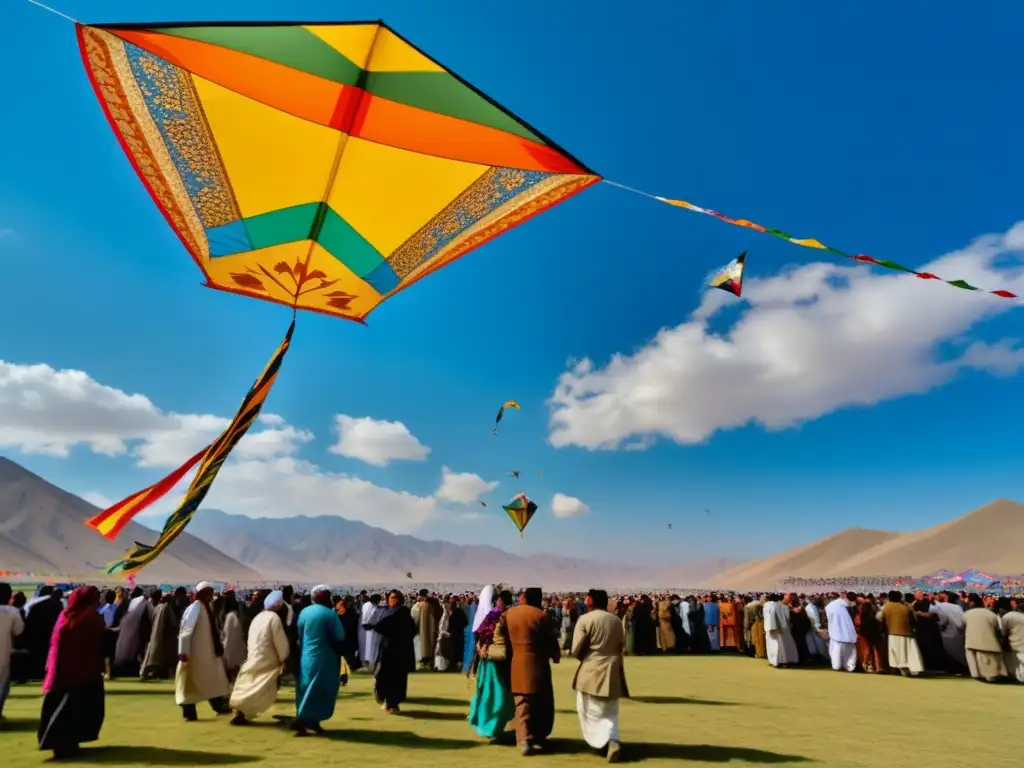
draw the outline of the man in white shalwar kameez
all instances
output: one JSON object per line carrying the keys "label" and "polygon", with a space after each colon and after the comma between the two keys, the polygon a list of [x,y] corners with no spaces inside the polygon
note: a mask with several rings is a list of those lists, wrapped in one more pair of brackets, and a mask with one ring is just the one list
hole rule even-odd
{"label": "man in white shalwar kameez", "polygon": [[290,651],[289,643],[284,627],[287,611],[282,592],[276,589],[265,598],[263,611],[253,619],[249,630],[246,660],[240,668],[230,699],[230,707],[236,711],[231,725],[246,725],[253,719],[273,706],[278,690],[278,681]]}
{"label": "man in white shalwar kameez", "polygon": [[380,640],[379,634],[374,630],[365,628],[371,623],[371,618],[381,602],[381,595],[375,593],[363,605],[361,609],[360,622],[359,648],[360,660],[364,669],[368,668],[375,664]]}
{"label": "man in white shalwar kameez", "polygon": [[9,604],[12,596],[12,590],[9,584],[0,582],[0,719],[2,719],[4,705],[9,693],[10,685],[11,659],[13,651],[14,638],[22,634],[24,630],[24,622],[18,609]]}
{"label": "man in white shalwar kameez", "polygon": [[964,609],[957,603],[956,595],[949,593],[939,593],[928,611],[938,616],[940,633],[942,644],[947,655],[961,671],[967,668],[965,641]]}
{"label": "man in white shalwar kameez", "polygon": [[626,649],[626,635],[621,619],[608,612],[608,596],[604,590],[591,590],[585,600],[589,612],[579,619],[574,630],[571,653],[580,663],[572,684],[577,693],[577,710],[584,739],[591,748],[599,750],[606,749],[608,762],[617,762],[620,758],[620,745],[618,725],[620,699],[629,697],[623,662]]}
{"label": "man in white shalwar kameez", "polygon": [[213,584],[202,582],[196,586],[196,600],[188,606],[182,618],[178,638],[178,662],[175,678],[175,700],[182,710],[185,721],[193,722],[198,719],[196,705],[199,701],[209,701],[216,714],[230,714],[227,698],[231,691],[223,660],[223,648],[210,607],[214,591]]}
{"label": "man in white shalwar kameez", "polygon": [[833,670],[840,671],[855,672],[857,664],[857,633],[849,609],[856,604],[856,595],[851,592],[830,602],[826,607],[829,641],[829,654]]}
{"label": "man in white shalwar kameez", "polygon": [[780,602],[780,595],[770,595],[769,601],[765,603],[763,611],[766,641],[766,650],[768,660],[771,666],[776,667],[798,664],[799,660],[799,654],[791,632],[789,620],[789,607]]}

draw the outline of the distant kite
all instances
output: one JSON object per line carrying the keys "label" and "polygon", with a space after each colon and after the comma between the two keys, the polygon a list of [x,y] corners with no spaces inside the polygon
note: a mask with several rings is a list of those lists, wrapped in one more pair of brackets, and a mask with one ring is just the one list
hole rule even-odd
{"label": "distant kite", "polygon": [[500,407],[496,417],[494,430],[492,430],[492,434],[497,435],[497,425],[502,421],[504,410],[507,408],[513,408],[520,411],[520,406],[517,401],[509,400],[502,404]]}
{"label": "distant kite", "polygon": [[523,493],[519,493],[507,504],[503,507],[518,529],[522,538],[524,529],[537,511],[537,505]]}
{"label": "distant kite", "polygon": [[518,479],[520,475],[520,470],[512,470],[508,472],[511,474],[516,478]]}
{"label": "distant kite", "polygon": [[480,505],[483,507],[487,507],[487,503],[483,500],[479,500]]}
{"label": "distant kite", "polygon": [[412,572],[407,572],[406,574],[406,578],[411,580],[413,577],[413,576]]}
{"label": "distant kite", "polygon": [[718,288],[731,293],[738,297],[741,295],[743,273],[747,252],[745,251],[707,279],[709,287]]}

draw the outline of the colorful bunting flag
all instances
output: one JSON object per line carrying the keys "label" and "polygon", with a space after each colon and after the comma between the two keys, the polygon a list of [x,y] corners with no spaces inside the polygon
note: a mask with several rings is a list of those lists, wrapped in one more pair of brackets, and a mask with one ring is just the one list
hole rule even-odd
{"label": "colorful bunting flag", "polygon": [[831,254],[911,274],[923,280],[937,280],[965,290],[986,292],[1003,298],[1016,299],[1018,295],[1006,290],[992,290],[976,287],[963,280],[947,280],[929,272],[920,272],[888,260],[876,258],[866,254],[850,254],[824,244],[813,238],[800,239],[780,230],[767,228],[746,219],[734,219],[712,209],[704,208],[682,200],[666,198],[604,179],[609,185],[670,205],[713,217],[728,224],[775,236],[797,245],[825,251]]}

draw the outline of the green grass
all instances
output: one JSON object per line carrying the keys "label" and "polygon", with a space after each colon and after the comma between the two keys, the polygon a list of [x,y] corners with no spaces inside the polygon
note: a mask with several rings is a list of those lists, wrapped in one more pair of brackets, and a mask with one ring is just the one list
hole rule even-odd
{"label": "green grass", "polygon": [[[764,662],[726,656],[720,657],[628,659],[627,674],[634,699],[623,705],[620,725],[625,759],[654,765],[715,766],[835,766],[839,768],[941,768],[1022,766],[1015,727],[1024,713],[1024,686],[988,686],[962,679],[924,679],[840,674],[825,670],[773,670]],[[276,708],[249,728],[232,727],[201,704],[199,723],[185,724],[174,704],[171,684],[112,683],[107,688],[106,719],[99,743],[86,747],[77,765],[133,766],[233,765],[286,766],[379,766],[383,768],[494,768],[522,761],[511,746],[490,746],[478,740],[465,721],[470,692],[462,675],[418,673],[410,681],[410,698],[399,717],[386,716],[372,701],[372,681],[361,673],[342,691],[327,737],[296,739],[271,716],[294,714],[293,690],[282,689]],[[10,768],[40,765],[50,754],[37,752],[35,735],[41,699],[37,687],[15,686],[6,708],[7,721],[0,725],[0,765]],[[576,664],[562,662],[555,675],[557,718],[550,755],[532,757],[545,764],[600,765],[580,737],[570,676]]]}

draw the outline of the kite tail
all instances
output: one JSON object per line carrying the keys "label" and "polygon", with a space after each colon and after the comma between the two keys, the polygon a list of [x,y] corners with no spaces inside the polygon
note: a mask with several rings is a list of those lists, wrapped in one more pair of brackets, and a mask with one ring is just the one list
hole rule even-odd
{"label": "kite tail", "polygon": [[879,259],[869,255],[848,253],[825,244],[813,238],[797,238],[782,230],[765,227],[746,219],[735,219],[712,209],[702,207],[683,200],[668,198],[656,195],[606,179],[602,179],[606,184],[659,202],[715,218],[728,224],[777,237],[799,246],[825,251],[834,255],[914,275],[923,280],[936,280],[964,290],[986,292],[1002,298],[1015,299],[1020,297],[1009,291],[1000,289],[994,290],[977,287],[961,279],[949,280],[927,272],[920,272],[886,259]]}
{"label": "kite tail", "polygon": [[[138,542],[121,560],[111,564],[106,573],[127,575],[137,572],[157,558],[175,538],[183,532],[207,494],[226,458],[256,420],[276,378],[285,355],[289,349],[295,325],[294,318],[283,340],[264,370],[247,394],[235,416],[221,435],[201,453],[198,470],[178,508],[167,518],[160,536],[153,545],[146,545]],[[136,514],[145,506],[137,504],[132,514]],[[145,498],[146,506],[159,497]]]}
{"label": "kite tail", "polygon": [[168,493],[206,454],[212,446],[207,446],[190,458],[187,462],[165,478],[115,504],[86,521],[85,525],[95,530],[109,540],[114,540],[127,524],[138,514]]}

